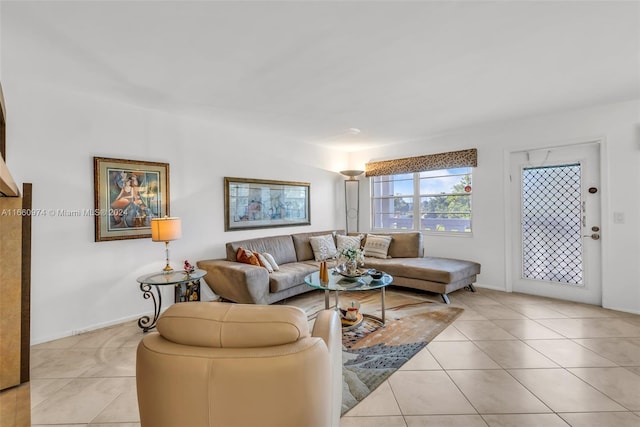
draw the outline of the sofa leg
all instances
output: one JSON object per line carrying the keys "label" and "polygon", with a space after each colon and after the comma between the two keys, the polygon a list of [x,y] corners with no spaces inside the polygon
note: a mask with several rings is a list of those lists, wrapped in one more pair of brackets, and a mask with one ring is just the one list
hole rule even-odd
{"label": "sofa leg", "polygon": [[449,304],[450,304],[450,301],[447,295],[448,294],[440,294],[444,303]]}
{"label": "sofa leg", "polygon": [[473,285],[474,284],[470,284],[464,288],[468,288],[471,292],[476,292],[476,290]]}

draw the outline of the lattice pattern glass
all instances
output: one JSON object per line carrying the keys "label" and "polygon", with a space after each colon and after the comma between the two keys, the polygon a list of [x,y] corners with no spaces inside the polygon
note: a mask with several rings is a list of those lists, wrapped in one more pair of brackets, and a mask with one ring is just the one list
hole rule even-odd
{"label": "lattice pattern glass", "polygon": [[523,249],[523,278],[549,281],[567,284],[583,284],[581,209],[581,176],[579,163],[560,166],[525,168],[522,173],[522,227]]}

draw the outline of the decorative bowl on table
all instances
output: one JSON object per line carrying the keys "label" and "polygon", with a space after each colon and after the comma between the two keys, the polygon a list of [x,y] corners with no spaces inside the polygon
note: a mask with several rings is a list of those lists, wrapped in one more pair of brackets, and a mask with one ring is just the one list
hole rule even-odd
{"label": "decorative bowl on table", "polygon": [[357,278],[368,275],[368,270],[357,269],[349,271],[344,265],[340,264],[335,267],[335,271],[336,271],[341,275],[344,277],[349,278]]}
{"label": "decorative bowl on table", "polygon": [[375,269],[371,269],[367,271],[367,274],[371,276],[373,280],[379,280],[383,277],[384,273],[381,271]]}

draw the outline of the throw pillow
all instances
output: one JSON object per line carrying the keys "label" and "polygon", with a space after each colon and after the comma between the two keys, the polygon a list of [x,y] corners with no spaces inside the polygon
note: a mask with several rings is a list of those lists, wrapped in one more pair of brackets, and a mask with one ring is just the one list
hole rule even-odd
{"label": "throw pillow", "polygon": [[310,237],[310,243],[312,247],[314,255],[316,261],[322,261],[331,258],[335,257],[337,254],[337,250],[333,239],[333,235],[329,234],[328,235],[318,236],[314,236]]}
{"label": "throw pillow", "polygon": [[280,270],[278,265],[274,258],[271,254],[265,252],[265,253],[262,254],[266,259],[269,263],[274,271],[278,271]]}
{"label": "throw pillow", "polygon": [[364,249],[364,255],[366,256],[380,258],[388,258],[388,251],[392,238],[391,236],[386,236],[367,234]]}
{"label": "throw pillow", "polygon": [[363,235],[351,236],[341,235],[337,235],[337,250],[339,254],[346,249],[360,249]]}
{"label": "throw pillow", "polygon": [[258,259],[264,268],[265,267],[268,271],[270,273],[274,271],[274,270],[270,263],[263,254],[261,254],[257,252],[255,252],[254,255],[257,256]]}
{"label": "throw pillow", "polygon": [[237,252],[237,261],[243,263],[259,266],[261,266],[260,263],[259,259],[254,255],[252,251],[243,248],[239,248]]}

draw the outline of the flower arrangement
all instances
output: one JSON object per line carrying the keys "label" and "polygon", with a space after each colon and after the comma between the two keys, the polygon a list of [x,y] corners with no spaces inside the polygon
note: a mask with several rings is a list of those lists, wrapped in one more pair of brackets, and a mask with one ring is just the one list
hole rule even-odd
{"label": "flower arrangement", "polygon": [[184,271],[188,273],[189,274],[194,272],[195,268],[192,264],[190,264],[188,260],[184,260]]}
{"label": "flower arrangement", "polygon": [[340,256],[346,258],[349,262],[356,263],[360,265],[364,265],[364,254],[362,250],[358,248],[347,248],[340,251]]}

